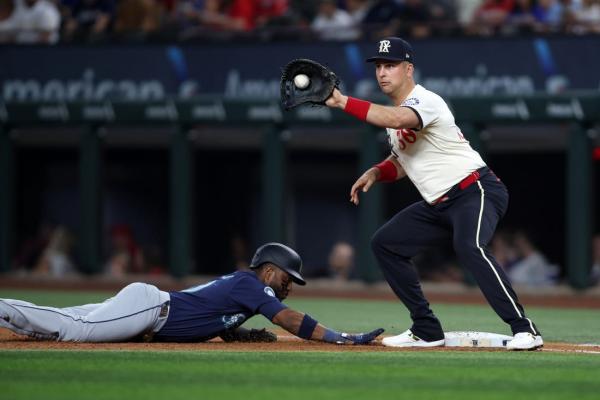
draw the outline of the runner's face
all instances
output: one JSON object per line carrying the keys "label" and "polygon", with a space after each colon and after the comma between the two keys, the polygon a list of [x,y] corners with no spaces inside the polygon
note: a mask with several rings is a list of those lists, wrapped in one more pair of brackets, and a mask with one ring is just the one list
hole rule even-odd
{"label": "runner's face", "polygon": [[282,301],[286,298],[291,290],[292,286],[292,280],[290,275],[276,266],[272,265],[267,277],[265,284],[273,289],[275,293],[277,298]]}

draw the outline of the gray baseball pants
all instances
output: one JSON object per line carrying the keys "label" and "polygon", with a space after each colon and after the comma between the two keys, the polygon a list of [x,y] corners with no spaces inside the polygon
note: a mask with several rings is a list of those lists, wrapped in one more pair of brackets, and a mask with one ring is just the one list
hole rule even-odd
{"label": "gray baseball pants", "polygon": [[8,328],[16,333],[39,339],[63,341],[84,342],[115,342],[128,340],[147,332],[156,332],[162,328],[168,316],[168,306],[170,298],[168,293],[160,290],[154,286],[142,283],[132,283],[124,288],[115,296],[101,303],[61,308],[39,306],[25,301],[9,299],[0,299],[0,327]]}

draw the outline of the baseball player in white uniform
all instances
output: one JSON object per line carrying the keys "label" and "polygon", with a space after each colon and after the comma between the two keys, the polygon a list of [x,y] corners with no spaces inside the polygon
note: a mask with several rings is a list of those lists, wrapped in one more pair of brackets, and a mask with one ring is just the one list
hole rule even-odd
{"label": "baseball player in white uniform", "polygon": [[439,96],[414,82],[414,65],[412,46],[401,38],[390,37],[377,42],[375,53],[367,62],[374,62],[377,80],[381,89],[392,101],[393,106],[384,106],[344,95],[336,88],[326,102],[327,106],[341,109],[361,120],[386,129],[391,149],[390,156],[364,173],[351,188],[350,201],[359,204],[359,191],[366,192],[376,182],[393,182],[407,176],[417,188],[423,199],[399,212],[376,232],[372,239],[372,248],[386,279],[395,293],[408,309],[414,324],[410,329],[396,336],[384,338],[383,345],[396,347],[431,347],[444,345],[444,334],[441,324],[430,308],[424,296],[411,258],[427,247],[451,240],[460,261],[474,276],[487,300],[499,316],[511,327],[514,337],[506,346],[512,350],[532,350],[542,347],[544,341],[534,323],[527,317],[507,277],[487,248],[499,220],[505,213],[508,202],[508,191],[464,137],[445,101]]}

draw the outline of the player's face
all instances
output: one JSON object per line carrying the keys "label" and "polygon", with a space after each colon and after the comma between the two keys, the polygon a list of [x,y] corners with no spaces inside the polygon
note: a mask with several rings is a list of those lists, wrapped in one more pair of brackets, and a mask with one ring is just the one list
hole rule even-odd
{"label": "player's face", "polygon": [[286,272],[282,270],[277,267],[273,266],[271,270],[266,277],[266,280],[265,284],[273,289],[275,293],[277,298],[282,301],[286,298],[291,290],[292,285],[292,281],[290,275]]}
{"label": "player's face", "polygon": [[395,62],[382,60],[375,62],[376,77],[381,90],[385,94],[389,96],[393,95],[403,88],[412,76],[413,67],[411,63],[405,62]]}

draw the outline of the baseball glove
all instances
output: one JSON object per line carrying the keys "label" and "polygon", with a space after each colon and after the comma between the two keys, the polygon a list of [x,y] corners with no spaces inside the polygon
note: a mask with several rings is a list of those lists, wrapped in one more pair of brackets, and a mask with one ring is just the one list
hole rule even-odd
{"label": "baseball glove", "polygon": [[[309,59],[296,59],[288,63],[283,70],[280,84],[281,96],[281,101],[285,110],[289,110],[299,105],[306,103],[310,103],[316,105],[324,105],[327,98],[329,98],[334,89],[339,86],[339,78],[329,68]],[[300,74],[305,74],[309,79],[308,87],[303,88],[298,88],[294,82],[294,78]]]}
{"label": "baseball glove", "polygon": [[252,329],[239,328],[235,329],[231,329],[223,332],[219,335],[224,342],[277,342],[277,335],[269,331],[264,328],[262,329]]}

